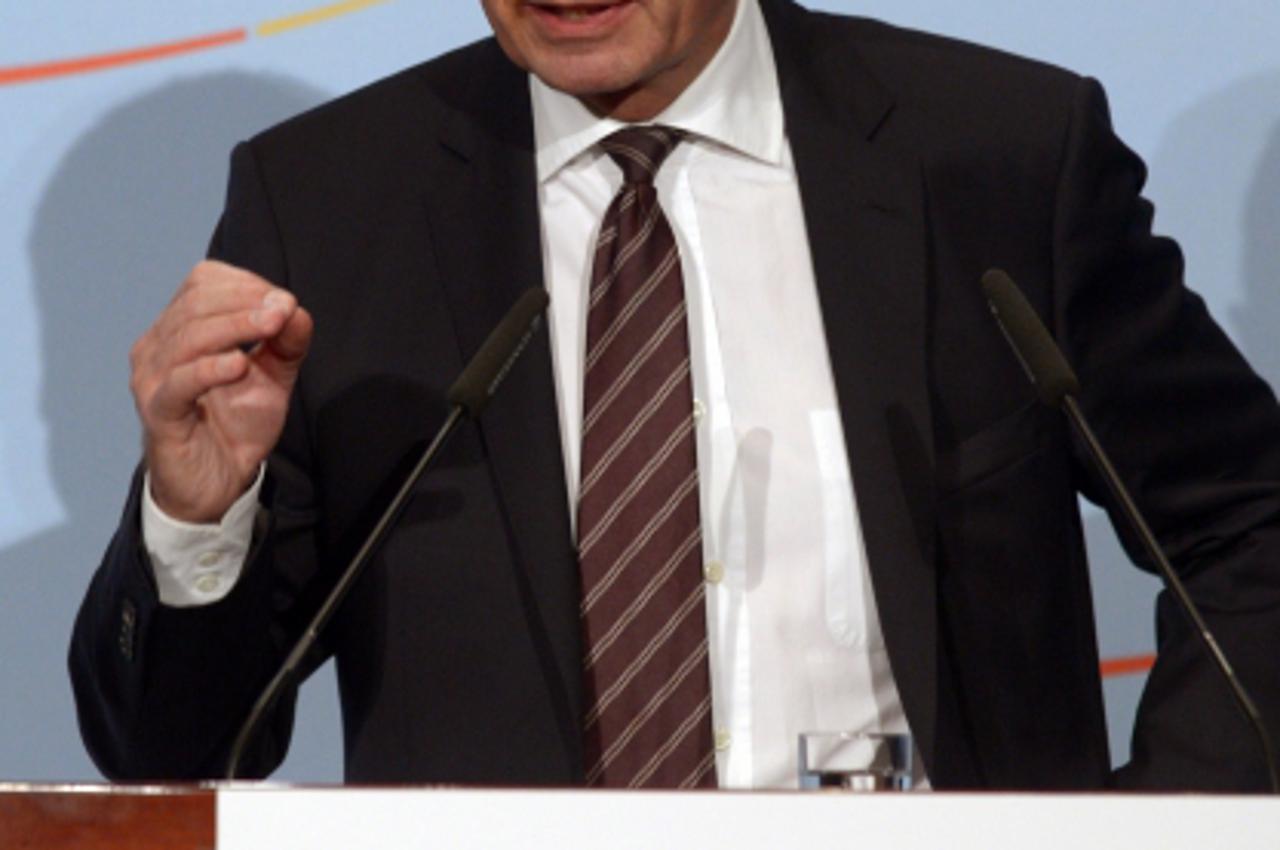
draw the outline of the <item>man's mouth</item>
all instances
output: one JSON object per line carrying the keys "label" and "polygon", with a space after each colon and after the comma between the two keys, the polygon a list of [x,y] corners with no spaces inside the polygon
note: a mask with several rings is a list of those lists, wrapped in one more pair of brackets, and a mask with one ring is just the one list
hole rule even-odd
{"label": "man's mouth", "polygon": [[564,26],[579,26],[605,22],[624,7],[630,5],[631,0],[615,0],[615,2],[571,3],[533,2],[529,4],[533,10],[545,19]]}
{"label": "man's mouth", "polygon": [[616,4],[583,4],[563,5],[544,3],[532,3],[535,7],[544,12],[569,21],[582,21],[609,9]]}
{"label": "man's mouth", "polygon": [[586,20],[608,7],[593,7],[571,7],[554,9],[553,13],[569,21],[581,21]]}

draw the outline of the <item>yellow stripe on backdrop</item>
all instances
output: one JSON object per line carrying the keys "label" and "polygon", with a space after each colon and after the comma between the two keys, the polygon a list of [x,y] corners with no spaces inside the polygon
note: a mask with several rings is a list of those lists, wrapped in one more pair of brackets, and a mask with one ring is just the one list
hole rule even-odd
{"label": "yellow stripe on backdrop", "polygon": [[362,10],[371,6],[387,2],[387,0],[343,0],[343,2],[334,3],[292,15],[273,19],[258,25],[254,31],[255,35],[263,37],[277,35],[284,32],[313,24],[336,17]]}

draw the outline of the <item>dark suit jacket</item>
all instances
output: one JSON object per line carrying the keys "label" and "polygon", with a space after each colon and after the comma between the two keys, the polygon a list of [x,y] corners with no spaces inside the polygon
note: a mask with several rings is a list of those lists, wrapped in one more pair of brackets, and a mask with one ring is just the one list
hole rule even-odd
{"label": "dark suit jacket", "polygon": [[[765,0],[876,598],[898,687],[931,778],[938,787],[1089,788],[1110,782],[1090,596],[1076,498],[1102,492],[1059,415],[1040,406],[990,318],[977,284],[984,269],[1000,265],[1020,282],[1081,376],[1083,405],[1274,727],[1280,715],[1274,648],[1280,645],[1280,421],[1274,400],[1183,285],[1177,246],[1151,235],[1142,164],[1113,137],[1098,85],[1044,65],[868,21],[810,13],[783,0]],[[159,607],[138,537],[136,489],[78,620],[70,659],[85,740],[109,776],[183,777],[219,774],[233,732],[324,589],[367,531],[412,449],[444,419],[446,386],[521,290],[543,284],[527,81],[490,40],[447,55],[292,120],[239,147],[213,253],[292,288],[316,318],[316,335],[280,446],[270,462],[263,526],[243,579],[225,601],[192,611]],[[581,779],[578,582],[569,528],[548,344],[544,335],[527,351],[482,422],[460,433],[323,640],[338,662],[349,780],[577,783]],[[1264,781],[1254,744],[1178,612],[1160,603],[1159,658],[1140,710],[1132,763],[1118,778],[1128,784],[1247,788]],[[293,705],[286,698],[250,762],[259,773],[274,767],[286,748]]]}

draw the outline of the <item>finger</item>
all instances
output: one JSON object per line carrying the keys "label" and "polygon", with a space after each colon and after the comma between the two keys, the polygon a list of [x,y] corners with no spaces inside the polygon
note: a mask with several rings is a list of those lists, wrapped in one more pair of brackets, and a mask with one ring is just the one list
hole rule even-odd
{"label": "finger", "polygon": [[189,288],[172,302],[157,321],[162,333],[168,334],[192,320],[217,315],[265,308],[278,310],[287,315],[297,303],[290,293],[259,280],[221,279],[211,280],[201,286]]}
{"label": "finger", "polygon": [[276,288],[271,282],[248,270],[216,260],[203,260],[194,266],[174,295],[173,302],[177,302],[188,297],[192,293],[221,291],[244,292],[250,297],[260,298],[268,291]]}
{"label": "finger", "polygon": [[234,311],[188,316],[182,319],[172,315],[154,332],[152,368],[163,370],[196,358],[238,346],[247,348],[279,333],[296,309],[297,304],[292,295],[282,290],[272,289],[265,296]]}
{"label": "finger", "polygon": [[301,307],[297,307],[283,324],[279,332],[268,339],[255,355],[261,368],[276,382],[284,384],[292,381],[308,351],[314,328],[314,322],[308,311]]}
{"label": "finger", "polygon": [[[258,309],[265,303],[270,307],[276,307],[287,316],[292,309],[294,301],[293,296],[250,271],[214,261],[204,261],[194,268],[154,325],[154,335],[159,339],[167,339],[178,333],[192,320],[221,314]],[[263,324],[274,324],[270,318]]]}
{"label": "finger", "polygon": [[161,316],[169,322],[179,324],[193,319],[226,313],[252,310],[260,305],[267,294],[276,291],[275,287],[243,286],[233,281],[217,281],[201,287],[189,289],[175,300]]}
{"label": "finger", "polygon": [[247,351],[260,342],[278,333],[287,320],[277,311],[258,316],[256,311],[210,317],[189,322],[166,338],[147,337],[141,341],[133,358],[135,383],[144,386],[157,380],[164,381],[170,371],[200,359],[234,350]]}
{"label": "finger", "polygon": [[157,386],[147,402],[146,417],[150,425],[184,421],[195,413],[197,400],[208,391],[216,387],[235,382],[245,375],[249,366],[249,358],[243,351],[235,350],[200,358],[172,369]]}

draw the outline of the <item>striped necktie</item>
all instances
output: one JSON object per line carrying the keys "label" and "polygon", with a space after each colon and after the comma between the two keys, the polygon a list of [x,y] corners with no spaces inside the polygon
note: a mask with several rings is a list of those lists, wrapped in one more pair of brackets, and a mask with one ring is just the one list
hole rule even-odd
{"label": "striped necktie", "polygon": [[715,784],[694,422],[683,282],[675,238],[658,202],[652,179],[679,139],[678,131],[659,126],[629,127],[606,138],[600,145],[622,169],[625,182],[607,209],[596,248],[589,299],[584,377],[582,467],[578,507],[579,554],[583,595],[586,767],[588,785],[615,787],[709,787]]}

